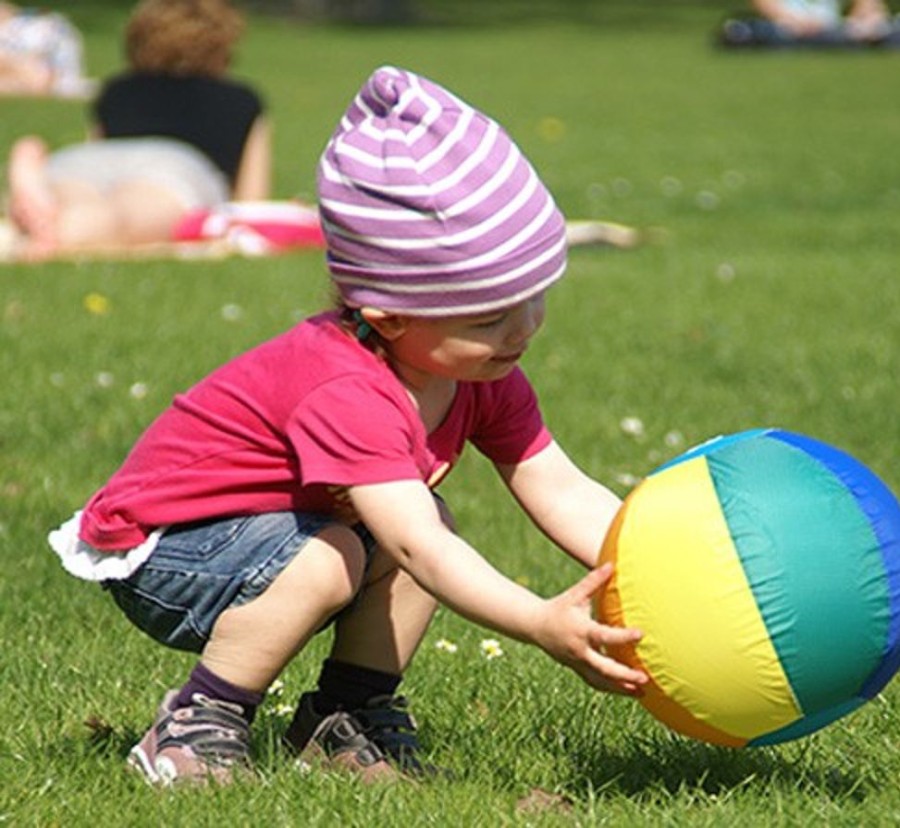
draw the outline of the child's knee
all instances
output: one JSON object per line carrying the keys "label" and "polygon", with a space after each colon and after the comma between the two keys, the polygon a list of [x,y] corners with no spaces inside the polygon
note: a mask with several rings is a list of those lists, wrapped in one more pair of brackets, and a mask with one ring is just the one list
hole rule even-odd
{"label": "child's knee", "polygon": [[313,548],[308,551],[317,556],[323,558],[322,569],[330,584],[328,591],[332,596],[337,606],[344,606],[352,601],[362,585],[366,568],[366,550],[359,536],[350,528],[341,524],[332,524],[324,529],[310,543]]}
{"label": "child's knee", "polygon": [[351,602],[360,589],[365,571],[365,550],[359,537],[349,528],[339,524],[331,524],[307,541],[299,550],[294,558],[281,572],[262,596],[267,602],[282,601],[295,604],[298,600],[316,607],[316,611],[326,616],[338,611]]}

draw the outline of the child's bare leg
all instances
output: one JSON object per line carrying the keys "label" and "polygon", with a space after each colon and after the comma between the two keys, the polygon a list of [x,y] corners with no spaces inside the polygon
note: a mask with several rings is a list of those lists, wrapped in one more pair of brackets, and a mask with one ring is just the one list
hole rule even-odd
{"label": "child's bare leg", "polygon": [[[360,774],[363,779],[392,778],[399,772],[415,777],[439,772],[435,767],[419,762],[415,723],[406,710],[405,700],[396,694],[403,674],[423,639],[438,602],[383,551],[376,549],[359,596],[337,621],[331,656],[322,665],[315,692],[302,694],[294,717],[283,738],[288,747],[302,756],[326,754],[335,764]],[[444,523],[453,529],[453,519],[441,500],[436,501]]]}
{"label": "child's bare leg", "polygon": [[365,552],[362,542],[350,528],[335,524],[309,539],[263,593],[246,604],[226,610],[218,617],[200,660],[181,689],[168,693],[151,728],[129,754],[129,764],[153,784],[171,784],[177,781],[228,783],[250,766],[250,725],[270,683],[317,629],[356,595],[364,572]]}
{"label": "child's bare leg", "polygon": [[332,525],[311,539],[264,593],[249,603],[226,610],[218,619],[200,660],[211,671],[228,682],[244,689],[263,692],[328,618],[351,601],[359,588],[364,566],[364,553],[360,539],[346,526]]}
{"label": "child's bare leg", "polygon": [[[378,550],[375,554],[359,598],[350,610],[343,614],[336,627],[336,634],[331,656],[335,660],[397,675],[402,674],[410,663],[428,628],[437,606],[436,600],[428,593],[388,555]],[[453,530],[456,524],[445,503],[436,500],[443,522]]]}
{"label": "child's bare leg", "polygon": [[[303,694],[284,738],[286,745],[302,756],[307,752],[327,754],[333,762],[360,774],[362,778],[395,777],[398,772],[416,777],[440,772],[417,758],[419,750],[415,723],[406,710],[405,700],[396,694],[403,674],[423,639],[438,602],[384,552],[376,549],[365,582],[355,602],[338,619],[331,655],[322,665],[315,692]],[[441,502],[437,501],[445,523],[452,527],[452,518]]]}
{"label": "child's bare leg", "polygon": [[48,148],[43,140],[35,136],[27,136],[16,141],[10,152],[8,167],[8,176],[11,217],[27,237],[28,247],[40,252],[52,249],[56,243],[57,204],[55,195],[46,174]]}
{"label": "child's bare leg", "polygon": [[425,634],[437,607],[435,599],[418,585],[412,578],[384,553],[377,551],[358,602],[337,622],[331,659],[400,676],[408,666]]}

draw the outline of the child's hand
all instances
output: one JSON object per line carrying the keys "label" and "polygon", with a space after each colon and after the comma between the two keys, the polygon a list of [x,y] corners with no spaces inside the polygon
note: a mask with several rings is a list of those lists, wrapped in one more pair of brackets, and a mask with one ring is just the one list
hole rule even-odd
{"label": "child's hand", "polygon": [[574,671],[589,685],[603,691],[635,696],[641,694],[641,689],[648,679],[643,672],[631,668],[604,654],[606,645],[636,643],[642,636],[640,630],[608,626],[591,619],[591,605],[594,594],[605,585],[612,573],[612,565],[606,564],[590,573],[569,589],[544,603],[544,610],[534,639],[550,656]]}

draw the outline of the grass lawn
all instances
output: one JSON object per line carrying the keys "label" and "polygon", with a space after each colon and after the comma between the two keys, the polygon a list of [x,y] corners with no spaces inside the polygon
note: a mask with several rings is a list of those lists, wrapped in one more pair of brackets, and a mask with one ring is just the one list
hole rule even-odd
{"label": "grass lawn", "polygon": [[[607,218],[651,229],[653,242],[631,252],[574,249],[567,277],[549,294],[547,324],[525,360],[554,434],[585,469],[623,494],[656,464],[715,434],[771,424],[806,433],[849,451],[900,491],[900,322],[900,112],[894,102],[900,52],[726,54],[711,47],[711,32],[727,5],[712,3],[569,3],[558,17],[513,15],[474,14],[432,25],[399,29],[317,28],[255,15],[236,69],[263,89],[275,124],[276,195],[312,194],[316,158],[349,100],[373,67],[390,62],[435,78],[503,123],[532,161],[570,218]],[[158,647],[130,627],[102,591],[64,574],[44,540],[113,471],[140,432],[177,392],[229,357],[280,331],[328,301],[322,256],[304,253],[276,259],[205,262],[88,262],[0,268],[0,557],[6,568],[0,583],[0,823],[19,825],[711,825],[894,825],[900,821],[900,690],[896,684],[859,712],[810,738],[778,748],[733,752],[674,737],[630,701],[599,696],[533,649],[503,640],[503,657],[487,660],[480,643],[493,635],[441,610],[405,683],[432,759],[457,771],[456,782],[365,789],[333,776],[302,776],[276,748],[287,706],[310,684],[329,642],[322,636],[284,675],[285,690],[261,710],[254,743],[262,782],[221,790],[156,792],[125,772],[122,758],[147,725],[164,690],[182,681],[193,659]],[[526,525],[484,462],[472,452],[443,488],[464,535],[501,569],[547,596],[566,588],[579,574]],[[0,150],[22,131],[37,131],[59,146],[84,134],[84,108],[76,103],[2,100]],[[84,1],[72,12],[85,31],[91,72],[103,76],[120,65],[116,37],[129,4]],[[535,788],[561,797],[544,810],[518,807]],[[620,425],[626,416],[641,419],[643,435],[628,435]],[[435,646],[443,638],[457,645],[455,654]]]}

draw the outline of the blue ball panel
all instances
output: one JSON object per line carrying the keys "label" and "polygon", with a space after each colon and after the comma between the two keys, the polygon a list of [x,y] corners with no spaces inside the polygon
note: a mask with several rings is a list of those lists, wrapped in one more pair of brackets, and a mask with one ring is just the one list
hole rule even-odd
{"label": "blue ball panel", "polygon": [[889,489],[871,470],[842,452],[828,445],[804,436],[781,431],[774,431],[768,436],[801,448],[816,458],[824,465],[843,483],[856,499],[860,509],[867,517],[880,546],[889,604],[890,620],[881,661],[859,691],[864,698],[872,698],[884,687],[900,667],[900,504]]}

